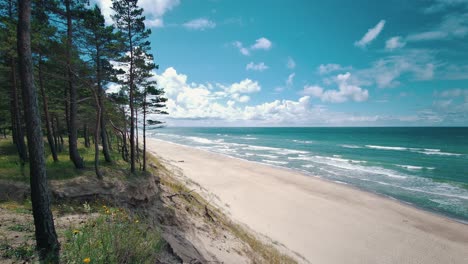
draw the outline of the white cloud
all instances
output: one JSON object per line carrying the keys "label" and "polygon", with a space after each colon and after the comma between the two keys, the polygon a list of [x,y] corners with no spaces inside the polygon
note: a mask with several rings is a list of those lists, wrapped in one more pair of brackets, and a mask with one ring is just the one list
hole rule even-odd
{"label": "white cloud", "polygon": [[401,48],[405,46],[406,44],[402,39],[400,36],[396,36],[391,38],[386,41],[386,49],[389,50],[393,50]]}
{"label": "white cloud", "polygon": [[354,84],[364,86],[368,86],[375,85],[379,88],[392,88],[400,85],[399,78],[403,75],[407,75],[414,80],[430,80],[434,78],[435,71],[436,67],[435,60],[432,53],[424,50],[409,50],[411,51],[406,51],[400,55],[394,55],[382,58],[372,63],[370,68],[353,71],[353,75],[350,80]]}
{"label": "white cloud", "polygon": [[[139,7],[143,8],[144,10],[143,14],[146,18],[146,26],[151,27],[161,27],[164,25],[163,21],[163,17],[165,13],[171,10],[180,4],[180,0],[140,0],[138,3]],[[111,15],[114,13],[112,9],[112,0],[91,0],[91,4],[98,4],[105,18],[107,24],[111,24],[112,20]]]}
{"label": "white cloud", "polygon": [[294,69],[296,66],[296,64],[294,60],[292,59],[294,58],[288,57],[288,60],[286,66],[288,69]]}
{"label": "white cloud", "polygon": [[229,86],[219,85],[219,86],[224,88],[227,92],[234,93],[253,93],[258,92],[262,89],[261,88],[257,81],[253,81],[249,79],[246,79],[238,83],[234,83]]}
{"label": "white cloud", "polygon": [[240,53],[246,56],[250,55],[250,51],[246,48],[243,46],[242,42],[238,41],[234,41],[236,42],[233,42],[233,45],[237,48],[239,49]]}
{"label": "white cloud", "polygon": [[263,71],[269,68],[265,63],[261,62],[257,64],[253,63],[255,62],[251,62],[246,65],[246,70],[261,71]]}
{"label": "white cloud", "polygon": [[154,27],[159,28],[164,27],[164,23],[162,19],[160,18],[156,18],[154,19],[146,19],[145,21],[145,25],[148,27]]}
{"label": "white cloud", "polygon": [[438,40],[446,38],[448,35],[448,33],[447,32],[435,31],[426,31],[428,32],[417,33],[409,35],[406,39],[408,41],[421,41],[434,40]]}
{"label": "white cloud", "polygon": [[288,86],[292,86],[294,81],[295,73],[291,73],[288,77],[286,81],[286,85]]}
{"label": "white cloud", "polygon": [[448,8],[452,7],[456,7],[458,8],[463,7],[467,8],[468,6],[468,0],[434,0],[432,4],[430,6],[423,9],[424,13],[431,14],[440,12],[445,10]]}
{"label": "white cloud", "polygon": [[303,92],[302,90],[302,94],[308,95],[314,97],[320,98],[323,94],[324,89],[322,87],[315,85],[311,86],[305,86]]}
{"label": "white cloud", "polygon": [[319,86],[306,86],[302,92],[302,94],[311,96],[319,98],[324,102],[338,103],[342,103],[351,100],[357,102],[362,102],[367,100],[369,96],[368,91],[358,86],[350,84],[349,81],[351,75],[349,72],[345,74],[341,74],[337,75],[336,80],[339,90],[326,90]]}
{"label": "white cloud", "polygon": [[355,45],[362,48],[367,46],[369,44],[375,39],[376,39],[383,29],[385,24],[385,20],[382,20],[378,22],[378,24],[374,27],[369,29],[368,31],[359,41],[355,42]]}
{"label": "white cloud", "polygon": [[184,27],[188,29],[195,30],[200,30],[202,31],[206,29],[211,29],[216,27],[216,23],[205,18],[199,18],[187,22],[183,24]]}
{"label": "white cloud", "polygon": [[[321,98],[325,101],[341,102],[346,100],[363,101],[368,99],[367,91],[351,84],[351,74],[338,75],[335,80],[340,90],[326,90],[318,86],[305,87],[303,96],[295,100],[278,100],[268,101],[257,104],[249,105],[251,95],[260,90],[260,85],[256,82],[246,79],[237,83],[223,85],[207,83],[196,83],[190,82],[188,76],[177,72],[174,68],[170,67],[156,77],[160,87],[164,87],[168,98],[167,106],[169,115],[154,117],[166,121],[169,125],[196,126],[218,126],[222,125],[237,126],[324,126],[354,126],[358,125],[399,124],[403,125],[416,122],[431,124],[443,120],[436,112],[422,111],[410,116],[385,116],[331,111],[324,105],[312,104],[311,97]],[[450,95],[456,95],[461,92],[450,92]]]}
{"label": "white cloud", "polygon": [[251,47],[252,50],[262,49],[263,50],[267,50],[271,49],[272,45],[271,41],[266,38],[262,37],[262,38],[257,39],[255,45],[254,43]]}
{"label": "white cloud", "polygon": [[341,70],[346,70],[351,68],[349,67],[344,67],[338,64],[321,64],[317,69],[318,73],[322,75]]}
{"label": "white cloud", "polygon": [[420,41],[441,40],[445,39],[462,38],[468,36],[468,13],[458,14],[460,13],[453,13],[455,14],[450,14],[444,17],[440,24],[427,31],[418,33],[411,34],[407,36],[406,40],[414,42]]}
{"label": "white cloud", "polygon": [[244,47],[243,43],[239,41],[236,41],[232,43],[234,47],[236,47],[240,52],[242,54],[246,56],[250,55],[251,51],[258,50],[267,50],[271,49],[272,45],[271,41],[263,37],[258,39],[257,39],[255,44],[253,44],[250,48]]}

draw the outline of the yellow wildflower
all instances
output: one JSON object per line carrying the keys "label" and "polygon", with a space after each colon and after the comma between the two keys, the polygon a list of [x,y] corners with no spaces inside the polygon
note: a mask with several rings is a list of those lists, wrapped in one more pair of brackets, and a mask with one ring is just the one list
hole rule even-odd
{"label": "yellow wildflower", "polygon": [[89,258],[84,258],[83,261],[83,263],[90,263],[91,259],[88,257]]}
{"label": "yellow wildflower", "polygon": [[139,223],[139,222],[138,218],[136,221],[135,219],[135,223]]}
{"label": "yellow wildflower", "polygon": [[110,210],[108,209],[106,209],[105,213],[108,214],[110,214]]}
{"label": "yellow wildflower", "polygon": [[80,232],[79,230],[75,229],[74,231],[73,229],[73,234],[76,235]]}

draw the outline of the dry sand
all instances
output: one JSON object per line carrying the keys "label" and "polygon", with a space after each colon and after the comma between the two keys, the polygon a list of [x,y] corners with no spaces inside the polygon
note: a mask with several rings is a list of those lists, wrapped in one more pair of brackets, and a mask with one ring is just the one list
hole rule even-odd
{"label": "dry sand", "polygon": [[289,170],[233,158],[171,143],[150,139],[147,148],[171,164],[180,168],[185,176],[197,183],[219,198],[218,204],[235,220],[245,224],[254,230],[284,245],[313,263],[447,263],[468,264],[468,226],[434,214],[420,210],[392,200],[345,186]]}

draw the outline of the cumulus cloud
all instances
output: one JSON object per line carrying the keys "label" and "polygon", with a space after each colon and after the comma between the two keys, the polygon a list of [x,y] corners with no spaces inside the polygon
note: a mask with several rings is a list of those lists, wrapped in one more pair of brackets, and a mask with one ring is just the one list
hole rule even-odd
{"label": "cumulus cloud", "polygon": [[251,62],[246,65],[246,70],[261,71],[263,71],[269,68],[265,63],[261,62],[257,64],[253,63],[255,62]]}
{"label": "cumulus cloud", "polygon": [[400,36],[396,36],[391,38],[386,41],[386,46],[384,47],[388,50],[393,50],[401,48],[405,46],[406,44],[402,39]]}
{"label": "cumulus cloud", "polygon": [[[180,0],[140,0],[138,3],[140,7],[144,9],[143,15],[146,17],[146,26],[151,27],[164,27],[163,18],[165,13],[171,10],[180,4]],[[111,15],[114,13],[112,9],[112,0],[91,0],[91,4],[98,4],[105,18],[107,24],[111,24],[112,20]]]}
{"label": "cumulus cloud", "polygon": [[202,31],[206,29],[211,29],[216,27],[216,23],[212,21],[205,18],[199,18],[187,22],[183,24],[184,27],[188,29],[194,30],[198,30]]}
{"label": "cumulus cloud", "polygon": [[260,49],[265,50],[269,50],[272,46],[272,45],[271,41],[266,38],[262,37],[262,38],[257,39],[255,43],[251,47],[252,50]]}
{"label": "cumulus cloud", "polygon": [[376,39],[383,29],[385,24],[385,20],[380,20],[377,25],[372,28],[371,27],[368,31],[360,40],[355,42],[355,46],[357,46],[363,48],[367,46],[369,44],[374,40]]}
{"label": "cumulus cloud", "polygon": [[272,42],[266,38],[262,37],[262,38],[257,39],[255,43],[248,48],[244,46],[242,42],[238,41],[233,42],[233,46],[237,48],[240,52],[242,54],[246,56],[250,55],[251,51],[258,50],[267,50],[271,49],[272,45]]}
{"label": "cumulus cloud", "polygon": [[289,69],[294,69],[296,67],[296,63],[293,58],[290,57],[289,56],[286,64],[286,67]]}
{"label": "cumulus cloud", "polygon": [[338,90],[326,90],[319,86],[306,86],[302,92],[302,94],[312,96],[320,99],[324,102],[338,103],[342,103],[351,100],[357,102],[362,102],[367,100],[369,96],[368,91],[358,86],[349,83],[350,76],[352,75],[348,72],[349,73],[337,75],[336,80],[338,86]]}
{"label": "cumulus cloud", "polygon": [[246,79],[238,83],[234,83],[229,86],[219,85],[220,87],[224,88],[224,90],[229,92],[232,93],[253,93],[258,92],[262,89],[261,88],[257,81],[253,81],[249,79]]}

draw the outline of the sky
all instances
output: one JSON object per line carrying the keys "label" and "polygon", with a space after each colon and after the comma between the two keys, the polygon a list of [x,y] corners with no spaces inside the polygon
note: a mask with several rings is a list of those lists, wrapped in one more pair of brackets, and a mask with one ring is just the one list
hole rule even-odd
{"label": "sky", "polygon": [[[152,31],[150,38],[152,51],[159,68],[155,74],[159,86],[165,89],[169,115],[163,118],[169,126],[466,126],[468,122],[468,0],[390,0],[386,1],[342,0],[313,1],[287,0],[140,0],[139,5],[145,9],[146,24]],[[102,9],[107,22],[111,23],[111,0],[94,0]]]}

